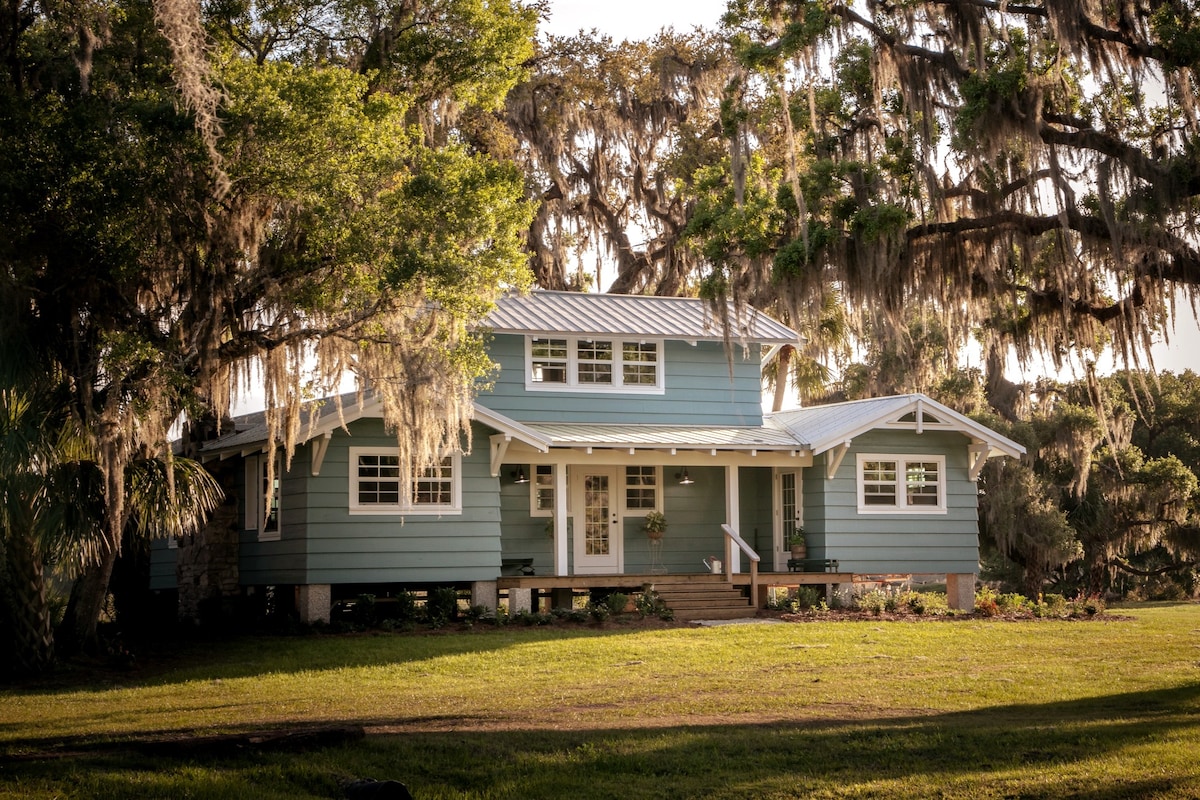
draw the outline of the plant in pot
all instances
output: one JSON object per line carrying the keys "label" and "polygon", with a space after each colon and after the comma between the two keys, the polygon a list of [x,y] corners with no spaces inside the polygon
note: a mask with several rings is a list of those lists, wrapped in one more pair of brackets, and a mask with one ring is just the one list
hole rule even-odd
{"label": "plant in pot", "polygon": [[805,533],[803,527],[797,527],[795,531],[790,535],[788,543],[791,551],[791,558],[796,559],[802,559],[806,558],[807,552]]}
{"label": "plant in pot", "polygon": [[667,527],[667,521],[664,514],[658,511],[652,511],[647,513],[644,519],[643,529],[649,538],[653,540],[661,539]]}

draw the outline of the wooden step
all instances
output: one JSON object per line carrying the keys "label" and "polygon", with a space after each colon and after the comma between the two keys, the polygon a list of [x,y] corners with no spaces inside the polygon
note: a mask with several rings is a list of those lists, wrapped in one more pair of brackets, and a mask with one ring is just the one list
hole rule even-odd
{"label": "wooden step", "polygon": [[686,621],[705,619],[734,619],[753,616],[755,609],[740,587],[731,585],[720,576],[705,575],[701,576],[689,576],[688,580],[656,583],[654,588],[660,598],[674,613],[677,620]]}
{"label": "wooden step", "polygon": [[749,618],[755,616],[753,609],[746,606],[739,609],[735,608],[719,609],[710,608],[704,609],[683,609],[675,612],[674,617],[676,621],[685,622],[690,622],[698,620],[724,620]]}

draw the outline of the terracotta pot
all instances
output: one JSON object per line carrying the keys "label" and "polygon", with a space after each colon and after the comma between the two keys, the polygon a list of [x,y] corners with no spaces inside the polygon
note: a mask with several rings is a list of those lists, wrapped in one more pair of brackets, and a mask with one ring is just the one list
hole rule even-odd
{"label": "terracotta pot", "polygon": [[806,544],[790,545],[791,553],[791,557],[794,559],[805,559],[806,557],[807,549]]}

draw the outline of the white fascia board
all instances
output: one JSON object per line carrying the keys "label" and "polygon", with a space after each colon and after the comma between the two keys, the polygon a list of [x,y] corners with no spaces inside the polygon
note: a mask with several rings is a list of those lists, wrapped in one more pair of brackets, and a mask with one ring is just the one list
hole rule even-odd
{"label": "white fascia board", "polygon": [[941,420],[943,424],[922,426],[924,431],[942,430],[962,433],[979,442],[986,443],[989,448],[989,457],[1004,455],[1018,457],[1026,452],[1024,447],[989,428],[924,395],[916,394],[909,396],[909,403],[891,407],[872,417],[857,420],[853,425],[839,430],[812,444],[812,452],[814,456],[843,445],[845,441],[855,439],[863,434],[886,426],[909,413],[925,411]]}
{"label": "white fascia board", "polygon": [[548,452],[552,444],[551,440],[515,420],[492,411],[476,402],[473,406],[473,420],[492,428],[510,439],[515,439],[542,453]]}

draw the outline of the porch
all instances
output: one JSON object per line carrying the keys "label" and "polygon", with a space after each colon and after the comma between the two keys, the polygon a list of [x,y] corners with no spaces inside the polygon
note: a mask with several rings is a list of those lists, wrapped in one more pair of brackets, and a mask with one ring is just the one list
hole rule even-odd
{"label": "porch", "polygon": [[552,576],[507,576],[497,579],[497,590],[508,597],[509,614],[541,609],[543,601],[551,608],[570,606],[575,595],[600,590],[617,590],[633,593],[651,586],[680,621],[700,619],[730,619],[754,616],[761,609],[765,608],[771,589],[811,586],[823,587],[825,599],[831,599],[836,593],[849,590],[855,581],[870,577],[841,572],[788,572],[718,574],[702,573],[586,575]]}

